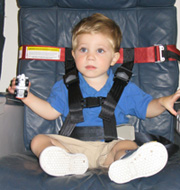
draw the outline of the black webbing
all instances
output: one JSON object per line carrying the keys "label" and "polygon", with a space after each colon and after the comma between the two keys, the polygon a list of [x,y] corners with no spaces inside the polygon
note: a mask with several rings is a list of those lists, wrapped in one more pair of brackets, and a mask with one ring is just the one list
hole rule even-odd
{"label": "black webbing", "polygon": [[59,132],[59,135],[68,136],[70,136],[76,125],[76,123],[73,123],[71,119],[70,113],[69,113],[66,118],[64,122],[62,127],[61,128]]}
{"label": "black webbing", "polygon": [[168,58],[173,58],[179,61],[180,61],[180,55],[177,54],[171,51],[167,51],[167,54]]}
{"label": "black webbing", "polygon": [[115,118],[114,111],[119,100],[125,87],[128,83],[131,77],[132,73],[133,63],[128,63],[124,64],[120,67],[117,70],[114,77],[114,82],[112,87],[110,91],[107,96],[107,97],[102,106],[102,109],[99,115],[99,117],[103,119],[104,131],[105,141],[107,142],[117,139],[116,120]]}
{"label": "black webbing", "polygon": [[179,146],[175,144],[174,144],[169,140],[161,136],[149,134],[147,133],[136,132],[135,135],[135,141],[138,145],[139,146],[143,145],[145,143],[152,141],[156,141],[162,143],[166,148],[168,152],[168,156],[170,157],[179,150]]}
{"label": "black webbing", "polygon": [[167,46],[164,46],[164,51],[162,51],[162,56],[166,58],[165,59],[167,62],[169,58],[172,58],[177,60],[180,61],[180,55],[176,53],[169,50],[167,50]]}
{"label": "black webbing", "polygon": [[104,140],[104,132],[103,127],[97,126],[81,126],[79,127],[75,127],[75,128],[71,134],[70,137],[85,141],[99,141]]}
{"label": "black webbing", "polygon": [[134,61],[134,48],[123,48],[123,63],[133,63]]}
{"label": "black webbing", "polygon": [[74,128],[76,123],[79,123],[84,121],[83,114],[83,109],[81,105],[82,97],[83,99],[79,85],[79,79],[77,70],[75,66],[74,60],[71,54],[71,49],[66,49],[66,53],[65,66],[66,64],[65,71],[64,82],[66,85],[68,89],[69,107],[69,112],[68,116],[65,121],[59,133],[60,135],[69,136],[71,136],[70,135]]}
{"label": "black webbing", "polygon": [[70,48],[65,48],[65,75],[72,71],[76,70],[76,67],[73,56],[72,55],[72,49]]}
{"label": "black webbing", "polygon": [[103,97],[86,97],[88,98],[83,98],[82,103],[83,108],[90,108],[97,107],[101,106],[104,102],[104,100],[107,98]]}

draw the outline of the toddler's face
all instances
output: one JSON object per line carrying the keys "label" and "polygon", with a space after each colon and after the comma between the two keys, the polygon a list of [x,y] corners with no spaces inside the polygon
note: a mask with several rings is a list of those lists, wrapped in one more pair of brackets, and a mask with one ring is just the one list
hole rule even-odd
{"label": "toddler's face", "polygon": [[94,34],[82,34],[77,37],[77,46],[74,52],[72,52],[73,56],[75,60],[77,69],[81,72],[85,79],[91,78],[102,79],[102,78],[107,79],[107,71],[109,67],[115,64],[119,58],[119,53],[115,53],[110,42],[110,41],[106,35],[100,33],[96,33]]}

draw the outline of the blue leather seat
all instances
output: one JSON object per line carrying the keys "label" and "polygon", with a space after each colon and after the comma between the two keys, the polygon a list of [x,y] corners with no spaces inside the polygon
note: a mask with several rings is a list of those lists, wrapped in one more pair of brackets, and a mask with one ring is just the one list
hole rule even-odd
{"label": "blue leather seat", "polygon": [[[19,46],[26,45],[39,45],[61,47],[71,47],[71,29],[80,19],[97,12],[102,13],[116,21],[122,30],[123,36],[121,47],[125,48],[138,47],[147,47],[156,44],[176,44],[177,31],[175,0],[152,0],[148,1],[144,0],[128,0],[124,1],[112,0],[101,0],[94,2],[90,0],[75,0],[71,1],[65,0],[18,0],[18,4],[20,8],[19,15]],[[89,171],[81,176],[51,177],[44,173],[39,166],[38,160],[29,150],[31,140],[36,135],[42,133],[48,134],[50,133],[57,134],[61,126],[61,122],[60,118],[54,121],[48,121],[41,118],[32,112],[29,108],[25,106],[24,111],[24,142],[27,152],[23,154],[12,154],[0,158],[0,189],[10,190],[33,189],[53,190],[57,189],[80,190],[109,189],[113,190],[118,189],[127,190],[151,190],[155,189],[160,190],[176,190],[180,189],[180,152],[178,152],[170,158],[166,167],[159,173],[151,177],[137,179],[125,184],[120,185],[113,182],[108,178],[107,172],[99,169]],[[149,63],[135,64],[133,71],[132,81],[136,83],[141,88],[155,98],[162,96],[169,95],[175,92],[178,86],[179,71],[177,61],[169,61],[161,63]],[[36,95],[44,99],[49,96],[51,88],[56,81],[61,79],[64,73],[64,63],[55,61],[19,60],[18,67],[18,73],[25,73],[29,78],[31,82],[31,91]],[[163,136],[174,142],[174,117],[166,111],[158,117],[142,121],[134,117],[130,117],[130,123],[135,126],[136,131],[150,133]]]}

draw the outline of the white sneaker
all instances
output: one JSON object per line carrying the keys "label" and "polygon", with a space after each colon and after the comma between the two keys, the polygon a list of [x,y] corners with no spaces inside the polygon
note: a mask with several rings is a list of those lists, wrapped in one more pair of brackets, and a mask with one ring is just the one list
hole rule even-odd
{"label": "white sneaker", "polygon": [[146,143],[139,148],[128,157],[127,158],[125,154],[125,157],[114,162],[111,165],[108,173],[111,180],[119,184],[125,183],[137,178],[151,176],[157,173],[162,170],[165,166],[167,162],[168,158],[168,154],[166,148],[161,143],[155,142],[148,142],[150,143]]}
{"label": "white sneaker", "polygon": [[77,153],[79,154],[74,154],[68,153],[63,149],[59,147],[53,146],[49,147],[47,147],[47,148],[43,150],[39,158],[40,165],[43,170],[48,174],[54,176],[62,176],[74,174],[83,174],[87,171],[88,167],[88,161],[87,157],[83,154]]}

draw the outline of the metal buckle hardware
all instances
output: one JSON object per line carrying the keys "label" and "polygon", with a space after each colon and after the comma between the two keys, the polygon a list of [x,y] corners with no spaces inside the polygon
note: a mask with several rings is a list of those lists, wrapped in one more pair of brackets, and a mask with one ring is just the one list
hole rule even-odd
{"label": "metal buckle hardware", "polygon": [[165,57],[163,57],[162,53],[165,49],[163,45],[161,44],[154,44],[154,46],[158,46],[159,47],[159,51],[160,59],[159,61],[155,61],[155,63],[160,63],[165,61]]}

